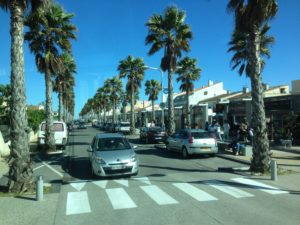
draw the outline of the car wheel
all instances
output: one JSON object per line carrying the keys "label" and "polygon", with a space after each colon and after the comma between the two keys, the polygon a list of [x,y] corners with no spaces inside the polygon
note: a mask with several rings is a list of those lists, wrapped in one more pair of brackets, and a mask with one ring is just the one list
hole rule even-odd
{"label": "car wheel", "polygon": [[183,146],[182,151],[182,155],[183,159],[187,159],[189,155],[188,156],[188,152],[185,146],[184,148]]}

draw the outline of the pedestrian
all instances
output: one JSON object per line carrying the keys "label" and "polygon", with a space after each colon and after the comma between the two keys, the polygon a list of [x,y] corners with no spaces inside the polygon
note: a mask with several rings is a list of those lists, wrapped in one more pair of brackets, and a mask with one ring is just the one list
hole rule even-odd
{"label": "pedestrian", "polygon": [[205,123],[205,130],[208,131],[209,129],[209,122],[207,120]]}
{"label": "pedestrian", "polygon": [[216,134],[216,136],[218,140],[222,140],[221,133],[221,127],[218,122],[216,122],[213,127],[214,127],[214,130]]}
{"label": "pedestrian", "polygon": [[225,120],[223,125],[224,139],[224,140],[228,140],[229,138],[230,126],[227,120]]}

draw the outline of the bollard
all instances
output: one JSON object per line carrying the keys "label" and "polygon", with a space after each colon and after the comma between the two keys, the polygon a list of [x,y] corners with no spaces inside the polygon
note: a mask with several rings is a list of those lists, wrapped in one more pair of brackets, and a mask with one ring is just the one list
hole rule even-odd
{"label": "bollard", "polygon": [[271,160],[271,180],[275,180],[275,182],[278,178],[277,177],[277,165],[276,160]]}
{"label": "bollard", "polygon": [[36,186],[36,200],[38,201],[42,201],[43,199],[43,179],[41,175],[37,177]]}

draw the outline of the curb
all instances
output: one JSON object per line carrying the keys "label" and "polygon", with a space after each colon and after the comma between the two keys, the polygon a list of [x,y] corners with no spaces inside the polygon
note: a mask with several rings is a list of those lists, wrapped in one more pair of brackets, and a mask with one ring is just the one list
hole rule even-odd
{"label": "curb", "polygon": [[228,156],[224,154],[219,154],[219,153],[215,156],[222,158],[232,161],[242,163],[248,165],[252,164],[249,162],[249,161],[241,159],[230,157],[232,156]]}

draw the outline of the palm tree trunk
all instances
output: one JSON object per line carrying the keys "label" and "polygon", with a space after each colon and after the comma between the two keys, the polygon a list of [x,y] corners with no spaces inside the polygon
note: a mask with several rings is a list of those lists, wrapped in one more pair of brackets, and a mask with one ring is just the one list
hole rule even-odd
{"label": "palm tree trunk", "polygon": [[190,118],[190,114],[189,99],[189,95],[190,91],[189,93],[189,88],[187,88],[186,93],[186,126],[187,128],[191,128]]}
{"label": "palm tree trunk", "polygon": [[251,59],[250,57],[250,62],[253,67],[250,77],[251,78],[252,96],[252,127],[254,128],[253,149],[253,157],[251,163],[250,170],[253,172],[264,173],[269,171],[270,165],[270,160],[269,143],[267,135],[267,131],[265,113],[263,97],[263,90],[261,76],[261,69],[260,46],[260,34],[258,29],[255,29],[251,44],[250,50]]}
{"label": "palm tree trunk", "polygon": [[133,82],[131,85],[131,117],[130,122],[131,126],[130,130],[133,135],[135,132],[135,125],[134,114],[135,116],[134,108],[134,104],[135,100],[134,95],[134,91]]}
{"label": "palm tree trunk", "polygon": [[117,100],[113,99],[113,116],[112,121],[113,119],[113,124],[115,124],[115,120],[116,108],[116,101]]}
{"label": "palm tree trunk", "polygon": [[10,22],[11,45],[11,87],[12,93],[11,100],[12,102],[10,119],[11,117],[11,164],[9,172],[9,176],[8,187],[10,192],[23,192],[31,189],[34,187],[33,170],[29,152],[28,130],[28,126],[26,110],[26,96],[24,74],[24,64],[23,41],[23,33],[24,11],[20,2],[10,1],[11,23]]}
{"label": "palm tree trunk", "polygon": [[173,94],[173,69],[169,69],[168,72],[168,93],[169,91],[168,98],[168,107],[169,127],[169,132],[168,130],[169,135],[175,133],[174,113],[174,109]]}
{"label": "palm tree trunk", "polygon": [[155,115],[154,104],[154,100],[152,100],[152,121],[155,121]]}
{"label": "palm tree trunk", "polygon": [[59,94],[58,92],[59,98],[59,121],[62,121],[62,110],[63,100],[63,96],[61,84],[59,84]]}
{"label": "palm tree trunk", "polygon": [[55,142],[53,130],[53,121],[52,102],[52,86],[51,73],[49,68],[49,64],[48,60],[45,60],[45,73],[46,93],[46,120],[45,139],[45,143],[46,151],[56,151]]}

